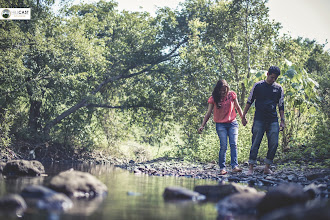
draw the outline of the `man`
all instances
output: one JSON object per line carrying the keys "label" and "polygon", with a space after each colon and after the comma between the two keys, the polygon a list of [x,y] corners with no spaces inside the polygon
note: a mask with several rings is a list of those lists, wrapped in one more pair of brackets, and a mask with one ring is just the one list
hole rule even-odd
{"label": "man", "polygon": [[280,125],[282,131],[285,126],[284,109],[284,95],[283,88],[275,82],[280,74],[280,69],[276,66],[271,66],[268,71],[266,80],[263,80],[254,84],[247,101],[243,114],[243,119],[242,121],[243,125],[247,123],[246,114],[254,101],[255,101],[255,110],[254,121],[252,129],[252,145],[250,150],[248,175],[252,175],[254,164],[256,164],[258,152],[264,133],[266,132],[268,143],[268,150],[265,162],[264,174],[272,174],[270,166],[273,162],[278,145],[279,133],[280,130],[277,115],[276,106],[278,105],[281,120]]}

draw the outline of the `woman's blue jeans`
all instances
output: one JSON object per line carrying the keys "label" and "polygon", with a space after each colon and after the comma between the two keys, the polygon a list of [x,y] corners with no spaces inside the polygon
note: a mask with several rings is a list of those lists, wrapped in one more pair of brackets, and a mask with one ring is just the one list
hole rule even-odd
{"label": "woman's blue jeans", "polygon": [[279,124],[280,123],[276,122],[254,121],[254,123],[252,129],[252,144],[250,152],[249,161],[250,164],[256,164],[257,162],[257,157],[260,145],[265,132],[266,132],[267,137],[268,141],[268,150],[267,155],[265,159],[265,163],[268,164],[272,164],[273,162],[278,145],[279,131]]}
{"label": "woman's blue jeans", "polygon": [[220,140],[219,162],[220,169],[224,169],[226,167],[225,163],[226,161],[227,139],[229,138],[230,151],[231,157],[231,162],[230,164],[232,168],[238,166],[237,153],[238,128],[239,126],[237,121],[236,120],[230,123],[216,123],[216,129],[218,136]]}

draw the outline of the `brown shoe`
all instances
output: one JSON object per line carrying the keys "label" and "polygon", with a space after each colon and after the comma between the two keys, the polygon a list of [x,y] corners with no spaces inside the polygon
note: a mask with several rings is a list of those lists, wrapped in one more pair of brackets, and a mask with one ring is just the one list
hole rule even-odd
{"label": "brown shoe", "polygon": [[265,168],[263,173],[266,175],[269,174],[273,174],[273,170],[272,172],[271,169],[267,168]]}
{"label": "brown shoe", "polygon": [[220,170],[219,176],[220,175],[224,175],[228,173],[226,170]]}
{"label": "brown shoe", "polygon": [[236,167],[232,169],[232,172],[237,173],[238,172],[242,172],[242,169],[238,167]]}

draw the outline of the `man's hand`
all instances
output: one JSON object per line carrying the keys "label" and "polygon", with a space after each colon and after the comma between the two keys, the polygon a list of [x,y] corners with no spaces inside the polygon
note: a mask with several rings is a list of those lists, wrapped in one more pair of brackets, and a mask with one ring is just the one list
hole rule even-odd
{"label": "man's hand", "polygon": [[245,116],[242,117],[242,122],[243,126],[247,126],[246,125],[248,122]]}
{"label": "man's hand", "polygon": [[198,130],[198,133],[201,134],[204,128],[202,125]]}
{"label": "man's hand", "polygon": [[283,131],[285,127],[285,120],[281,120],[280,127],[280,131]]}

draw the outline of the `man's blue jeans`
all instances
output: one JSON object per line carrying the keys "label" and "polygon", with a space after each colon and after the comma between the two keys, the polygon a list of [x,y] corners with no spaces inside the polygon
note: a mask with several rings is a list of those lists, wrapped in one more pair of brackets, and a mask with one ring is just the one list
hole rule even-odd
{"label": "man's blue jeans", "polygon": [[231,156],[231,162],[230,164],[232,168],[238,166],[237,155],[237,149],[238,131],[238,127],[239,127],[237,122],[236,120],[230,123],[216,123],[216,130],[220,140],[219,162],[220,169],[223,169],[227,166],[225,165],[226,159],[227,141],[227,137],[229,137],[229,143],[231,151],[230,150]]}
{"label": "man's blue jeans", "polygon": [[265,161],[266,164],[272,164],[273,162],[278,145],[279,131],[279,124],[280,123],[276,122],[254,121],[254,123],[252,129],[252,144],[250,152],[249,161],[250,164],[256,164],[257,162],[257,157],[260,145],[265,132],[266,132],[267,137],[268,141],[268,150],[267,155]]}

